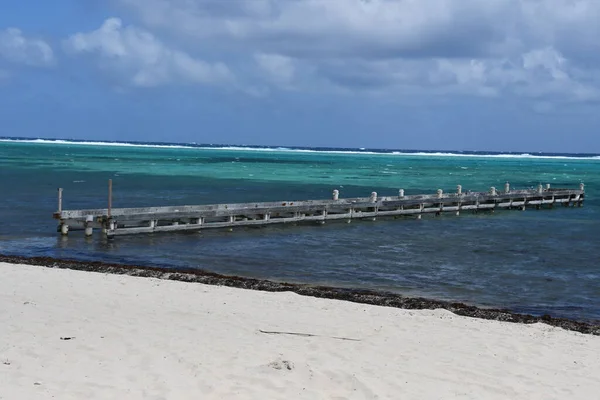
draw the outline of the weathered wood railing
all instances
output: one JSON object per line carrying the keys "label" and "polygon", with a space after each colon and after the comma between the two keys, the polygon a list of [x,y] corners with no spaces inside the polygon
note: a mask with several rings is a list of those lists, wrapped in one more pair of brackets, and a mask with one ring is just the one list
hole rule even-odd
{"label": "weathered wood railing", "polygon": [[328,220],[374,219],[378,217],[404,216],[415,216],[420,219],[424,214],[439,214],[449,212],[458,214],[462,211],[471,211],[503,209],[519,209],[524,210],[528,207],[540,208],[545,205],[552,207],[557,204],[582,206],[584,198],[584,185],[580,184],[579,189],[551,189],[549,185],[527,190],[511,190],[508,182],[502,192],[493,187],[487,192],[464,192],[459,184],[456,193],[444,193],[439,189],[436,194],[404,195],[404,190],[400,189],[397,196],[379,197],[375,191],[368,198],[339,198],[339,190],[334,190],[332,199],[318,200],[179,206],[133,208],[111,208],[112,184],[109,184],[109,207],[105,209],[73,210],[62,210],[62,189],[59,189],[59,207],[53,218],[60,220],[58,231],[65,235],[72,229],[84,229],[87,236],[91,236],[94,228],[100,228],[107,237],[129,234],[197,230],[212,228],[230,228],[238,226],[245,226],[316,221],[322,223]]}

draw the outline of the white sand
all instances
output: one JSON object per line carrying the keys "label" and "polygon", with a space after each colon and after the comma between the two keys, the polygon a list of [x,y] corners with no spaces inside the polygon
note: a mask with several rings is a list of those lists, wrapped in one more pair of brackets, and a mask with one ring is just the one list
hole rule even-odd
{"label": "white sand", "polygon": [[[269,293],[170,281],[19,265],[0,264],[0,399],[401,399],[591,399],[600,397],[600,337],[579,334],[541,324],[527,326],[459,317],[445,311],[412,311],[305,297],[289,293]],[[258,330],[308,333],[320,336],[269,335]],[[330,337],[354,338],[360,341],[339,340]]]}

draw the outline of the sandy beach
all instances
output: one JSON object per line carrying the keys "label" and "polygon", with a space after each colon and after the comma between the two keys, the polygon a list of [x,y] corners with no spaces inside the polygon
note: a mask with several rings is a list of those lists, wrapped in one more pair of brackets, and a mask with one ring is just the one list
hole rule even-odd
{"label": "sandy beach", "polygon": [[492,399],[594,399],[600,391],[600,338],[538,323],[529,325],[484,320],[458,316],[444,310],[413,311],[301,296],[293,293],[272,293],[155,279],[0,263],[0,399],[126,399],[442,399],[453,398]]}

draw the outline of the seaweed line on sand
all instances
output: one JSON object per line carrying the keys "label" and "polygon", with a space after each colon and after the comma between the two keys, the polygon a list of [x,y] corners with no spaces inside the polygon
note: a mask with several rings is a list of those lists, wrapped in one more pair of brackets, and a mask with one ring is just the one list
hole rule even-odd
{"label": "seaweed line on sand", "polygon": [[457,302],[446,301],[416,297],[407,297],[399,294],[372,290],[342,288],[275,282],[267,280],[234,276],[228,276],[192,268],[165,268],[107,263],[99,261],[83,261],[38,257],[9,256],[0,254],[0,262],[31,265],[65,269],[136,276],[206,284],[272,292],[280,292],[287,291],[306,296],[349,301],[358,303],[414,310],[433,309],[445,309],[457,315],[484,319],[527,324],[542,323],[572,331],[600,336],[600,323],[585,322],[546,315],[538,316],[516,313],[506,309],[482,308]]}

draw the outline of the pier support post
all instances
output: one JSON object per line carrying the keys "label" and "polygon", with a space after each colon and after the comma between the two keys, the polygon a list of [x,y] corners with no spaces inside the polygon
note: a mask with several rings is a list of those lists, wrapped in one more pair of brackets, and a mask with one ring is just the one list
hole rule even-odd
{"label": "pier support post", "polygon": [[92,236],[93,234],[93,229],[92,225],[93,221],[93,217],[92,215],[88,215],[87,217],[86,215],[85,228],[85,236],[88,237]]}
{"label": "pier support post", "polygon": [[[436,216],[440,215],[443,210],[443,204],[441,201],[439,204],[439,210],[440,211],[436,212]],[[438,189],[437,192],[437,196],[439,199],[443,198],[443,191],[442,189]]]}
{"label": "pier support post", "polygon": [[60,231],[63,236],[64,236],[68,235],[69,229],[69,225],[63,222],[60,226]]}
{"label": "pier support post", "polygon": [[511,183],[507,182],[505,184],[505,193],[510,193],[510,184]]}
{"label": "pier support post", "polygon": [[[458,197],[461,197],[463,193],[462,192],[462,185],[458,184],[460,185],[457,185],[457,193]],[[459,202],[458,201],[457,206],[458,208],[456,212],[456,216],[459,216],[460,214],[460,209],[461,203]]]}
{"label": "pier support post", "polygon": [[332,197],[333,200],[335,201],[339,200],[339,190],[335,189],[337,190],[333,190]]}
{"label": "pier support post", "polygon": [[108,184],[108,203],[107,214],[108,218],[111,218],[112,204],[112,179],[109,179]]}
{"label": "pier support post", "polygon": [[[457,194],[459,197],[462,196],[462,185],[457,185]],[[456,212],[456,216],[459,216],[460,214],[460,208],[461,204],[459,201],[457,204],[458,210]]]}
{"label": "pier support post", "polygon": [[63,190],[62,188],[58,188],[58,213],[61,213],[62,211],[62,198]]}
{"label": "pier support post", "polygon": [[155,228],[157,225],[157,220],[150,220],[149,223],[149,227],[151,228]]}

